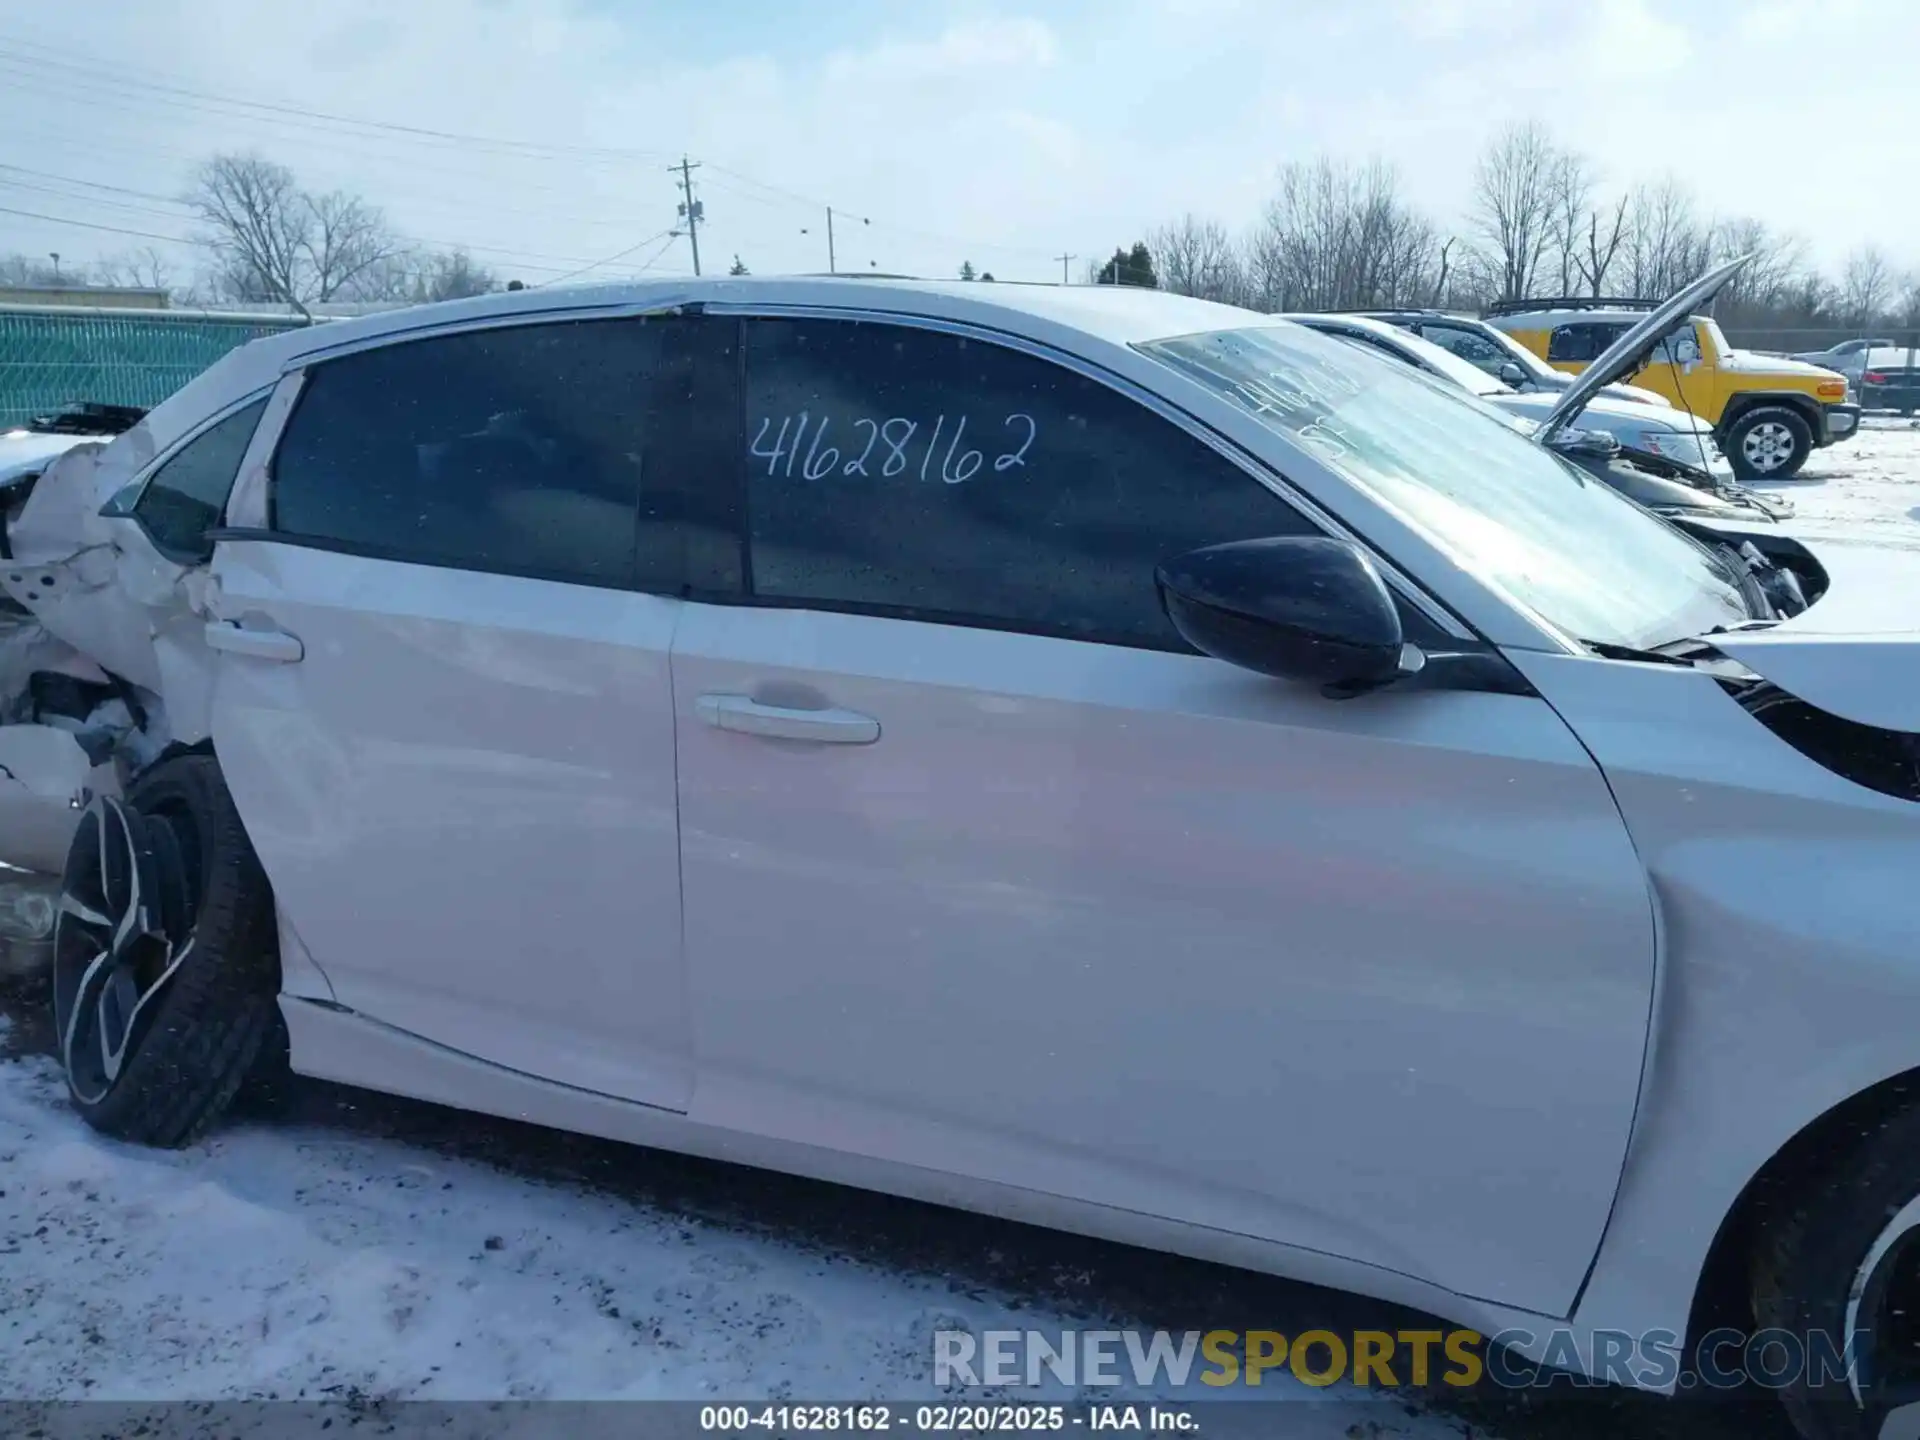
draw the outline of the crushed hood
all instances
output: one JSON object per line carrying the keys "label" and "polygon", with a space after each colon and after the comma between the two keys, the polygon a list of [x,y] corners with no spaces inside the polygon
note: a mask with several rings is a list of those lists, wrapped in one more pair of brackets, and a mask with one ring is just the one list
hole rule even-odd
{"label": "crushed hood", "polygon": [[1920,552],[1851,544],[1818,546],[1817,557],[1828,573],[1829,589],[1806,612],[1765,629],[1702,637],[1721,651],[1801,700],[1849,721],[1907,733],[1920,733]]}
{"label": "crushed hood", "polygon": [[0,487],[21,478],[41,472],[51,461],[72,448],[91,439],[98,441],[106,437],[44,434],[20,430],[0,432]]}

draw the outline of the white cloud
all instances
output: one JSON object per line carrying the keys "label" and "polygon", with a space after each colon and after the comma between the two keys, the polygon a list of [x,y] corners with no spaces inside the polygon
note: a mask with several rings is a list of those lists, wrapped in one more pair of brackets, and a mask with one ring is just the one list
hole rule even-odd
{"label": "white cloud", "polygon": [[1618,82],[1649,82],[1678,72],[1687,66],[1693,48],[1689,34],[1684,25],[1656,14],[1646,0],[1602,0],[1592,9],[1588,52],[1601,78]]}

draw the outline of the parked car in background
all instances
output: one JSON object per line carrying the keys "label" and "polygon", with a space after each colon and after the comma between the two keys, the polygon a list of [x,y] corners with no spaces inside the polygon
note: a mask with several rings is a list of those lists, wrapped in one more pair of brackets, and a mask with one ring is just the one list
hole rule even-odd
{"label": "parked car in background", "polygon": [[1869,410],[1894,410],[1910,415],[1920,408],[1920,348],[1900,345],[1889,348],[1876,348],[1862,353],[1857,386],[1862,407]]}
{"label": "parked car in background", "polygon": [[[1738,475],[1744,479],[1782,479],[1799,472],[1814,450],[1853,436],[1861,413],[1844,374],[1791,358],[1766,356],[1732,347],[1710,315],[1698,314],[1682,319],[1648,349],[1645,362],[1631,373],[1632,383],[1656,391],[1707,421]],[[1653,302],[1574,298],[1507,302],[1490,308],[1486,318],[1557,368],[1576,374],[1653,309]]]}
{"label": "parked car in background", "polygon": [[[1358,313],[1399,326],[1459,356],[1522,393],[1563,391],[1573,382],[1573,376],[1546,363],[1511,336],[1479,319],[1430,310],[1367,311]],[[1604,398],[1668,407],[1672,402],[1656,391],[1623,384],[1610,384],[1599,393]]]}
{"label": "parked car in background", "polygon": [[1865,352],[1871,348],[1895,346],[1898,342],[1892,338],[1879,337],[1875,338],[1856,338],[1842,341],[1825,349],[1794,353],[1790,358],[1832,370],[1847,376],[1858,387],[1860,375],[1865,365]]}
{"label": "parked car in background", "polygon": [[[1638,502],[1667,515],[1680,512],[1736,515],[1743,511],[1762,524],[1793,514],[1792,503],[1740,487],[1705,422],[1676,407],[1597,398],[1581,402],[1557,421],[1554,448]],[[1577,385],[1585,393],[1597,388],[1572,379],[1567,390],[1524,394],[1448,350],[1395,325],[1368,316],[1301,313],[1285,317],[1305,327],[1370,348],[1423,372],[1455,392],[1490,404],[1531,434],[1541,433]]]}

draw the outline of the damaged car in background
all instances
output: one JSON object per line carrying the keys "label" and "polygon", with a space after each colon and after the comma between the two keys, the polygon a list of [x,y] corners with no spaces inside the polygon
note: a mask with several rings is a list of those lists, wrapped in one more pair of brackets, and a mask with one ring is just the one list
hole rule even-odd
{"label": "damaged car in background", "polygon": [[106,1135],[176,1147],[206,1132],[241,1091],[292,1071],[540,1124],[855,1184],[1294,1276],[1443,1315],[1537,1358],[1671,1394],[1704,1324],[1817,1334],[1857,1361],[1832,1385],[1810,1372],[1783,1392],[1804,1435],[1866,1437],[1920,1385],[1905,1319],[1920,1307],[1920,645],[1916,556],[1800,543],[1751,514],[1661,517],[1403,363],[1263,314],[1135,288],[735,277],[500,293],[272,335],[232,352],[122,435],[63,453],[8,510],[0,857],[50,877],[53,1023],[73,1107]]}
{"label": "damaged car in background", "polygon": [[1791,517],[1795,508],[1789,500],[1739,483],[1707,425],[1688,412],[1664,404],[1652,405],[1610,396],[1610,377],[1642,369],[1641,355],[1620,348],[1608,353],[1558,391],[1522,392],[1451,351],[1394,323],[1362,315],[1302,314],[1285,317],[1314,330],[1389,355],[1461,395],[1495,407],[1520,429],[1659,514],[1716,514],[1762,524]]}

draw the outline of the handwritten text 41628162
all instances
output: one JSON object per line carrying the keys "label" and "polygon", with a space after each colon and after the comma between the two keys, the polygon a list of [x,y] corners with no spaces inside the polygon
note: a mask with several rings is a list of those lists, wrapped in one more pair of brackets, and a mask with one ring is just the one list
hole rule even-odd
{"label": "handwritten text 41628162", "polygon": [[996,438],[990,426],[974,432],[984,438],[985,449],[966,443],[971,416],[937,415],[930,428],[921,420],[897,415],[881,420],[864,417],[840,424],[840,438],[828,439],[835,427],[833,416],[814,417],[805,411],[780,417],[764,416],[749,447],[750,458],[766,462],[765,475],[818,481],[834,475],[895,478],[911,473],[917,478],[961,485],[986,467],[988,450],[999,449],[990,467],[996,473],[1027,466],[1027,457],[1037,437],[1037,422],[1028,413],[1006,413]]}

